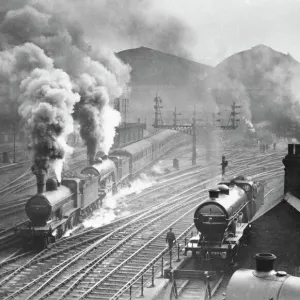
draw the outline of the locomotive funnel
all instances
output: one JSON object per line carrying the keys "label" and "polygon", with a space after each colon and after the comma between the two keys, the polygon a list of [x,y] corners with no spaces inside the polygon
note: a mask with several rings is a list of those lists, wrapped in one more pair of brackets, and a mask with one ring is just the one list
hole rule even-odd
{"label": "locomotive funnel", "polygon": [[218,189],[213,189],[209,190],[209,196],[211,199],[215,199],[219,197],[220,190]]}
{"label": "locomotive funnel", "polygon": [[294,155],[294,144],[288,144],[288,155]]}
{"label": "locomotive funnel", "polygon": [[255,255],[256,265],[256,271],[261,272],[268,272],[273,270],[274,268],[274,263],[277,257],[273,254],[269,253],[259,253]]}
{"label": "locomotive funnel", "polygon": [[37,185],[37,193],[40,194],[44,192],[45,180],[46,174],[43,170],[39,170],[35,175],[36,175]]}

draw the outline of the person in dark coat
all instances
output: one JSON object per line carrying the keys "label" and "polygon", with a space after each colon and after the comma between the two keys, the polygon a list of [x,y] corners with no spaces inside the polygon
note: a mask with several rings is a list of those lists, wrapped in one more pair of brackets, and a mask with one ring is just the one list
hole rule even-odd
{"label": "person in dark coat", "polygon": [[176,244],[176,238],[173,232],[172,233],[172,228],[170,228],[169,232],[167,233],[166,240],[167,244],[168,242],[169,250],[171,250],[174,244],[174,241]]}

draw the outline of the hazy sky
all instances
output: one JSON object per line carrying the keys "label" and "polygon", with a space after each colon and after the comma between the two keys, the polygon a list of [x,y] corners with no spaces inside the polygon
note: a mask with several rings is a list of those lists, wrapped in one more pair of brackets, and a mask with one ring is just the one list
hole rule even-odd
{"label": "hazy sky", "polygon": [[236,52],[253,47],[258,44],[264,44],[274,49],[285,53],[289,52],[295,59],[300,60],[300,0],[183,0],[155,0],[158,6],[185,21],[193,30],[196,36],[196,43],[192,50],[194,58],[199,61],[214,65],[224,58]]}
{"label": "hazy sky", "polygon": [[[151,0],[152,10],[149,10],[149,14],[159,10],[161,18],[166,18],[166,23],[168,20],[168,16],[175,16],[192,31],[188,34],[190,43],[186,43],[186,49],[194,60],[211,65],[215,65],[225,58],[235,53],[252,47],[258,44],[264,44],[274,49],[285,53],[289,52],[294,58],[300,61],[300,0]],[[123,39],[118,39],[110,44],[116,51],[125,49],[129,47],[141,46],[143,41],[131,41],[128,35],[128,42]],[[18,2],[24,4],[25,0],[0,0],[0,10],[12,6],[18,6]],[[81,3],[87,2],[88,4],[92,0],[80,0]],[[140,4],[148,0],[135,0]],[[123,4],[128,0],[118,0]],[[148,40],[146,46],[151,47]],[[98,0],[99,4],[103,0]]]}

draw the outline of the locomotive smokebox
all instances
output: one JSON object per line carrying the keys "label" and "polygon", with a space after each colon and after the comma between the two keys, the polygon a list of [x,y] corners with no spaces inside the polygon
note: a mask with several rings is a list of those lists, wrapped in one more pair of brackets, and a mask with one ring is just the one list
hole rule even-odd
{"label": "locomotive smokebox", "polygon": [[209,190],[209,196],[211,199],[215,199],[219,197],[220,190],[218,189],[213,189]]}
{"label": "locomotive smokebox", "polygon": [[274,263],[277,257],[273,254],[269,253],[259,253],[254,256],[254,257],[256,261],[256,271],[259,272],[269,272],[273,270],[274,270]]}
{"label": "locomotive smokebox", "polygon": [[46,172],[42,170],[40,170],[35,173],[37,182],[37,193],[40,194],[44,192],[45,182]]}

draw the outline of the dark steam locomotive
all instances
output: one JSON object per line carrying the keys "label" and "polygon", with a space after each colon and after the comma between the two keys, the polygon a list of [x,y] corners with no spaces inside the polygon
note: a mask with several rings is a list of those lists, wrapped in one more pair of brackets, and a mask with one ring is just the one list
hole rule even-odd
{"label": "dark steam locomotive", "polygon": [[261,253],[255,255],[256,263],[256,270],[240,269],[234,273],[229,282],[226,293],[226,297],[223,299],[232,300],[254,300],[252,299],[259,300],[267,299],[278,300],[291,300],[300,299],[300,278],[298,277],[292,276],[283,271],[274,271],[273,266],[276,256],[269,253]]}
{"label": "dark steam locomotive", "polygon": [[166,130],[153,136],[130,145],[123,148],[112,151],[109,156],[94,158],[89,159],[90,165],[82,170],[81,174],[71,173],[64,177],[60,185],[55,179],[49,178],[46,182],[46,190],[45,187],[45,174],[37,172],[36,175],[37,179],[38,193],[29,199],[26,204],[26,212],[30,221],[28,225],[16,228],[16,234],[24,239],[24,241],[34,241],[34,245],[38,245],[43,247],[59,238],[69,229],[71,229],[95,209],[101,206],[102,201],[108,192],[116,193],[118,189],[127,184],[145,167],[171,149],[183,143],[187,140],[188,136],[181,133],[170,130]]}
{"label": "dark steam locomotive", "polygon": [[245,243],[249,234],[250,226],[249,222],[263,202],[264,196],[264,186],[259,182],[253,182],[241,176],[239,176],[230,181],[222,182],[218,185],[218,189],[209,191],[210,198],[199,205],[194,214],[194,223],[199,233],[189,241],[185,248],[185,255],[196,256],[206,259],[221,259],[227,262],[232,262],[236,256],[239,248],[241,244]]}

